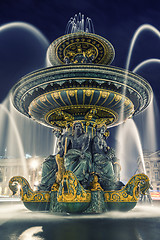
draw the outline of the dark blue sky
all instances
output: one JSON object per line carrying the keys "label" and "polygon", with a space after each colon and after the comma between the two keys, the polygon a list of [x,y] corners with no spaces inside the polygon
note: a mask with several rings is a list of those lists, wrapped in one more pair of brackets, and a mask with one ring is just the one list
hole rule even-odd
{"label": "dark blue sky", "polygon": [[[0,23],[1,25],[12,22],[21,21],[32,24],[40,30],[48,39],[50,43],[57,38],[64,34],[66,25],[69,19],[77,13],[81,12],[92,19],[95,29],[95,33],[107,38],[113,45],[115,47],[116,55],[115,59],[112,65],[124,67],[130,42],[135,31],[141,24],[148,23],[159,29],[160,21],[160,4],[158,0],[154,1],[147,0],[145,1],[128,0],[130,1],[114,0],[110,1],[106,0],[67,0],[15,0],[17,1],[9,0],[0,0]],[[0,53],[1,57],[0,62],[2,72],[1,75],[1,79],[0,102],[4,99],[9,90],[23,73],[41,67],[41,63],[39,64],[34,62],[33,66],[25,70],[24,65],[29,63],[27,61],[33,62],[33,54],[27,48],[27,53],[25,57],[26,61],[22,59],[23,66],[15,74],[14,67],[14,62],[16,62],[16,58],[23,58],[16,54],[16,48],[20,48],[20,44],[18,43],[14,45],[14,51],[9,52],[8,47],[11,41],[15,41],[12,34],[12,38],[7,38],[8,44],[7,46],[5,37],[1,39]],[[149,32],[144,32],[138,40],[134,51],[130,69],[132,69],[140,62],[148,58],[159,58],[160,54],[160,41],[158,41],[157,37]],[[153,71],[145,69],[142,73],[152,85],[160,102],[160,99],[158,95],[157,84],[159,71],[157,66],[152,66],[154,70],[154,77],[153,75]],[[6,66],[12,58],[12,66],[13,70],[8,71],[11,73],[6,74]],[[3,40],[6,43],[4,48]],[[21,48],[25,48],[22,44]]]}

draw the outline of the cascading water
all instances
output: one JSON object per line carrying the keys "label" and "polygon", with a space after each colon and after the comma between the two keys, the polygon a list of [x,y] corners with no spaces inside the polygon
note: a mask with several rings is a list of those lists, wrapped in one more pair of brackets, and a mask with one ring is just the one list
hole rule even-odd
{"label": "cascading water", "polygon": [[135,161],[138,157],[139,156],[142,162],[143,170],[144,173],[146,173],[144,161],[142,148],[141,141],[136,125],[133,119],[129,119],[123,124],[122,125],[119,131],[119,135],[117,140],[119,144],[119,149],[117,155],[117,156],[120,160],[122,169],[121,172],[121,177],[122,181],[126,182],[128,179],[129,178],[136,173],[137,169],[136,161]]}
{"label": "cascading water", "polygon": [[79,13],[78,16],[76,13],[73,19],[71,16],[71,18],[68,22],[65,33],[67,34],[71,33],[82,32],[89,32],[94,33],[94,27],[92,21],[88,16],[86,19],[86,21],[83,14]]}
{"label": "cascading water", "polygon": [[130,65],[131,58],[134,46],[135,46],[135,43],[137,39],[142,32],[148,30],[146,31],[151,31],[152,33],[156,35],[160,38],[160,31],[153,26],[149,24],[144,24],[139,27],[138,28],[135,32],[132,38],[130,46],[128,53],[126,64],[126,70],[128,70]]}
{"label": "cascading water", "polygon": [[[144,125],[145,131],[144,129],[145,135],[146,136],[143,136],[142,142],[144,143],[144,147],[145,149],[149,149],[152,151],[156,151],[157,149],[157,144],[156,127],[156,123],[155,116],[160,114],[157,108],[156,103],[156,101],[154,95],[150,105],[149,106],[146,110],[144,114],[146,115],[146,122]],[[156,59],[152,58],[154,59],[148,59],[142,62],[136,66],[133,70],[133,72],[139,72],[141,69],[149,66],[151,68],[152,65],[158,64],[160,63],[160,59]],[[156,111],[158,111],[158,114],[155,113],[155,108],[156,109],[157,109]],[[144,118],[145,120],[145,117]]]}
{"label": "cascading water", "polygon": [[[5,105],[6,105],[7,100],[2,104],[0,104],[0,114],[1,116],[4,116],[4,113],[7,114],[9,121],[8,133],[9,137],[8,137],[6,145],[7,153],[4,154],[6,155],[9,151],[9,156],[12,151],[10,151],[11,147],[14,147],[14,149],[16,144],[18,147],[17,151],[18,149],[20,157],[20,158],[22,162],[23,169],[23,173],[25,177],[28,177],[28,173],[27,168],[24,151],[20,135],[19,134],[18,127],[12,115]],[[6,121],[4,121],[4,117],[2,117],[1,124],[2,129],[4,129],[6,128],[5,123],[6,125]],[[4,137],[5,133],[4,133],[0,136],[2,136],[1,141],[1,143],[3,139],[4,141]],[[12,134],[10,134],[11,132],[12,130]],[[15,145],[13,143],[14,141]],[[13,140],[12,138],[13,136]]]}
{"label": "cascading water", "polygon": [[[20,114],[13,106],[10,102],[8,95],[0,106],[0,121],[1,125],[0,146],[0,156],[10,159],[14,159],[20,163],[17,164],[22,166],[22,173],[20,169],[17,175],[24,175],[28,180],[28,165],[26,160],[26,156],[40,156],[45,157],[53,153],[54,139],[51,129],[43,127],[32,120],[28,119]],[[5,56],[2,62],[1,77],[6,84],[12,80],[13,84],[22,76],[27,73],[41,67],[45,66],[45,58],[46,50],[49,44],[48,40],[46,38],[40,31],[30,24],[25,23],[21,22],[14,22],[12,23],[6,24],[0,27],[0,33],[1,37],[0,42],[3,50],[2,53],[2,58],[4,51]],[[8,189],[8,181],[10,177],[8,172],[7,176],[6,185]],[[12,38],[12,45],[7,41]],[[10,49],[10,56],[8,56],[8,52],[5,50]],[[12,63],[12,58],[14,55],[14,60]],[[11,52],[16,50],[16,53]]]}
{"label": "cascading water", "polygon": [[[151,151],[155,151],[157,146],[156,139],[156,134],[155,119],[154,115],[153,98],[151,102],[151,105],[145,111],[146,117],[145,121],[143,124],[143,128],[145,128],[145,134],[144,139],[141,139],[142,142],[146,142],[146,138],[150,143],[150,145],[146,143],[144,147],[144,149],[146,145]],[[147,30],[153,32],[156,36],[160,37],[160,32],[156,28],[151,25],[147,24],[143,24],[136,30],[132,38],[130,46],[128,53],[126,64],[126,72],[124,86],[128,85],[127,84],[128,72],[131,60],[132,53],[137,39],[142,32]],[[124,149],[127,147],[124,145],[122,147],[122,143],[126,144],[125,141],[119,139],[122,139],[122,134],[124,138],[125,138],[123,130],[121,124],[118,128],[117,135],[118,143],[121,142],[116,148],[118,157],[119,156],[121,156],[122,149]],[[133,72],[136,72],[146,65],[153,63],[159,63],[160,61],[159,59],[147,59],[139,64],[134,68]],[[124,115],[124,105],[122,105],[120,118],[122,122],[124,118],[123,113]],[[139,135],[137,130],[134,137],[139,139]],[[123,95],[126,95],[126,87],[124,87],[123,90]],[[141,156],[143,168],[145,169],[143,156],[142,158]],[[142,156],[141,151],[142,153],[142,147],[138,148],[140,149],[139,155]],[[134,117],[136,123],[136,116],[135,118]],[[121,161],[123,162],[122,158]]]}
{"label": "cascading water", "polygon": [[3,31],[9,31],[10,29],[21,28],[26,30],[30,32],[37,37],[38,40],[42,42],[41,43],[48,46],[49,43],[45,36],[35,27],[33,25],[23,22],[14,22],[6,24],[5,24],[1,26],[0,27],[1,35]]}
{"label": "cascading water", "polygon": [[154,59],[148,59],[142,62],[136,66],[133,70],[134,73],[135,71],[135,73],[141,69],[143,67],[149,64],[154,63],[159,63],[160,65],[160,59],[156,59],[152,58]]}

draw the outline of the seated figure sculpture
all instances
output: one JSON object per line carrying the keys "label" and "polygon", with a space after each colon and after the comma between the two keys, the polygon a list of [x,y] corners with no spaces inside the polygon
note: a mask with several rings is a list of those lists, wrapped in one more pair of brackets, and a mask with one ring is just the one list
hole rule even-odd
{"label": "seated figure sculpture", "polygon": [[43,162],[42,169],[42,177],[41,182],[37,188],[42,191],[51,190],[52,185],[55,183],[59,184],[61,181],[66,170],[68,171],[72,171],[77,178],[81,185],[85,188],[89,187],[93,179],[95,174],[98,176],[99,182],[102,188],[105,190],[117,189],[117,187],[121,187],[120,176],[120,165],[117,158],[115,156],[115,151],[111,148],[108,147],[106,142],[108,131],[106,131],[106,126],[104,125],[96,129],[96,136],[91,140],[89,134],[84,132],[83,125],[81,122],[77,121],[78,122],[74,122],[72,129],[72,134],[69,132],[65,132],[63,135],[61,131],[55,131],[55,134],[58,140],[57,145],[58,151],[56,155],[51,155]]}
{"label": "seated figure sculpture", "polygon": [[107,146],[106,140],[109,136],[109,132],[107,131],[106,133],[106,127],[107,126],[103,125],[102,126],[96,129],[96,135],[93,139],[92,148],[93,160],[94,170],[95,174],[97,174],[99,178],[99,181],[101,185],[104,190],[109,190],[116,189],[117,187],[117,183],[119,180],[119,173],[120,169],[119,166],[120,166],[116,157],[115,156],[115,151],[111,148]]}
{"label": "seated figure sculpture", "polygon": [[65,171],[63,161],[64,152],[64,148],[65,134],[62,135],[61,131],[54,131],[55,135],[57,138],[57,147],[58,151],[56,155],[51,155],[45,159],[45,160],[42,165],[42,175],[41,182],[38,187],[38,190],[43,191],[51,190],[52,185],[56,182],[57,183],[59,183],[62,179],[64,171]]}
{"label": "seated figure sculpture", "polygon": [[65,169],[69,171],[72,171],[83,186],[86,187],[88,182],[89,176],[92,171],[92,158],[90,146],[90,136],[86,133],[84,131],[83,126],[81,122],[76,122],[73,124],[72,131],[72,135],[69,135],[67,139],[67,151],[65,155],[64,160]]}
{"label": "seated figure sculpture", "polygon": [[56,162],[55,157],[54,155],[50,155],[50,156],[46,158],[42,165],[42,175],[40,184],[38,186],[38,191],[50,191],[53,184],[54,183],[56,182],[56,173],[58,169]]}

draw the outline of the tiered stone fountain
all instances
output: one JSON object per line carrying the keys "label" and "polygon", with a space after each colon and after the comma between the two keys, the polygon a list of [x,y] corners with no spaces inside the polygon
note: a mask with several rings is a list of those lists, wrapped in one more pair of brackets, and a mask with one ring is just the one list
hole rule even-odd
{"label": "tiered stone fountain", "polygon": [[53,212],[86,213],[98,213],[114,209],[125,211],[132,209],[137,203],[140,193],[145,194],[149,187],[149,178],[144,174],[134,175],[125,186],[120,180],[120,161],[116,158],[114,149],[107,146],[106,140],[110,134],[107,128],[118,125],[147,108],[152,98],[152,89],[148,82],[140,76],[131,72],[109,65],[112,61],[114,57],[114,49],[110,42],[98,35],[86,32],[79,29],[77,32],[64,35],[56,40],[49,46],[47,54],[48,60],[51,66],[31,73],[21,78],[13,88],[11,92],[11,99],[14,106],[19,112],[43,125],[53,128],[58,139],[57,154],[48,157],[43,164],[42,180],[37,191],[33,191],[26,179],[20,176],[13,177],[10,181],[9,186],[14,194],[17,190],[17,181],[21,186],[21,195],[24,205],[31,210],[44,210]]}

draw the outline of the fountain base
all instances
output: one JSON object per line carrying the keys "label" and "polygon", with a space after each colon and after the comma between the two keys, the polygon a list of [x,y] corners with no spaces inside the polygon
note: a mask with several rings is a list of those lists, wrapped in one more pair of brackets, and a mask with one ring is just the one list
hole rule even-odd
{"label": "fountain base", "polygon": [[139,194],[144,194],[149,188],[149,178],[144,174],[140,174],[134,175],[124,187],[120,190],[104,191],[98,182],[94,181],[91,184],[90,189],[84,189],[77,179],[75,175],[70,171],[66,171],[59,186],[56,182],[52,187],[50,191],[33,191],[30,186],[27,180],[20,176],[16,176],[11,178],[9,184],[11,191],[15,194],[18,190],[17,184],[21,186],[20,190],[21,198],[26,208],[32,211],[46,211],[54,213],[87,213],[102,213],[106,211],[118,210],[119,211],[128,211],[134,208],[139,198]]}

